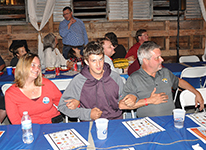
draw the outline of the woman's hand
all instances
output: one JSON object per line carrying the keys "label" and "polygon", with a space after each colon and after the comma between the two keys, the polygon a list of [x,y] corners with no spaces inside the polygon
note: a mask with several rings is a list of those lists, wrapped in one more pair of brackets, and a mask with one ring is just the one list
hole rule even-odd
{"label": "woman's hand", "polygon": [[67,68],[71,68],[69,69],[73,68],[74,62],[68,61],[67,62]]}

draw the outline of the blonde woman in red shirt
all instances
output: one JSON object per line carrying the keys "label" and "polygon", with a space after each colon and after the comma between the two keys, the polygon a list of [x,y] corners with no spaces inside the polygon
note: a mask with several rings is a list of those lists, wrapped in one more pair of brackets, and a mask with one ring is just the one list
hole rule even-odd
{"label": "blonde woman in red shirt", "polygon": [[24,111],[28,111],[28,113],[32,119],[32,123],[45,124],[55,122],[62,122],[62,117],[60,113],[57,109],[58,104],[62,94],[56,86],[51,81],[47,79],[42,77],[40,62],[39,58],[37,55],[29,53],[30,54],[26,54],[20,58],[15,71],[15,78],[14,83],[6,92],[5,97],[6,109],[8,117],[12,124],[20,124],[22,116]]}

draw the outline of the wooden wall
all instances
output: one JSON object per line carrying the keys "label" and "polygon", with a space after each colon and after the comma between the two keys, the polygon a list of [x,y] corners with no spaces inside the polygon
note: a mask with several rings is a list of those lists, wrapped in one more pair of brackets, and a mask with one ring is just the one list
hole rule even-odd
{"label": "wooden wall", "polygon": [[[119,43],[124,45],[127,50],[136,42],[134,38],[136,31],[141,28],[146,29],[148,32],[150,39],[151,40],[162,46],[162,54],[164,59],[165,57],[166,62],[176,62],[176,47],[177,25],[177,21],[154,21],[150,20],[146,21],[133,20],[129,19],[130,20],[112,21],[90,21],[84,22],[88,35],[90,41],[100,38],[104,37],[104,34],[108,32],[113,32],[117,35]],[[180,46],[180,55],[197,55],[201,56],[204,52],[205,44],[205,31],[206,25],[203,19],[198,20],[180,20],[180,41],[179,39]],[[13,40],[21,40],[26,39],[28,44],[29,49],[34,53],[37,53],[38,49],[37,44],[37,37],[38,33],[30,23],[25,25],[14,25],[0,26],[0,54],[5,61],[8,66],[13,55],[8,51],[8,49],[12,41]],[[43,38],[48,32],[53,32],[58,37],[59,41],[59,48],[61,51],[63,46],[61,39],[58,32],[59,22],[53,22],[52,16],[50,20],[41,32]]]}

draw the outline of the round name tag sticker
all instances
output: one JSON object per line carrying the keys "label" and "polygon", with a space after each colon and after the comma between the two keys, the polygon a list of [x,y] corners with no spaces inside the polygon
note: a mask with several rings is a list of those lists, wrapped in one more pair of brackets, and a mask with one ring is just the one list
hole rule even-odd
{"label": "round name tag sticker", "polygon": [[46,104],[48,104],[50,100],[48,97],[44,97],[43,99],[43,103]]}

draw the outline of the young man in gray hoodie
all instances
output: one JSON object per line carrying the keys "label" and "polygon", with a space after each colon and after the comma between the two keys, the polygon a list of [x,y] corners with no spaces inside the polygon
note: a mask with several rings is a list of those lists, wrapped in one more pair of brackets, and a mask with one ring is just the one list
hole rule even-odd
{"label": "young man in gray hoodie", "polygon": [[[118,104],[123,88],[123,82],[119,74],[111,70],[109,65],[104,62],[104,51],[101,43],[95,41],[88,43],[84,50],[84,60],[86,65],[78,75],[74,77],[74,78],[68,86],[62,96],[60,100],[58,108],[64,114],[72,118],[78,118],[85,121],[94,120],[99,118],[116,119],[122,119],[122,111],[119,109]],[[76,106],[80,103],[79,107]]]}

